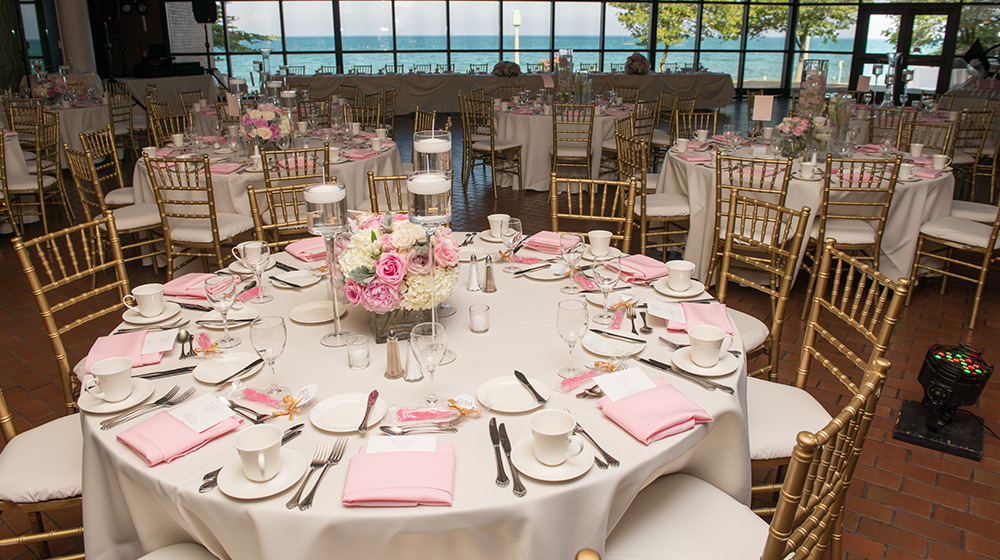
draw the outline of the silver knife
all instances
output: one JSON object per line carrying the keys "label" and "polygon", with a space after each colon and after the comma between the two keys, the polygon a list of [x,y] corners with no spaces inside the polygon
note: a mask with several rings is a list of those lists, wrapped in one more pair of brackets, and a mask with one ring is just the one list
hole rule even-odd
{"label": "silver knife", "polygon": [[715,382],[687,372],[681,371],[665,363],[653,359],[645,358],[636,358],[639,362],[654,368],[671,374],[701,386],[708,390],[720,390],[729,394],[734,394],[734,389],[726,385]]}
{"label": "silver knife", "polygon": [[[577,293],[587,294],[592,293],[599,294],[603,292],[599,289],[591,289],[587,290],[581,290]],[[627,290],[632,288],[632,286],[620,286],[609,290],[609,293],[618,291]]]}
{"label": "silver knife", "polygon": [[197,320],[196,323],[198,325],[209,326],[222,326],[228,321],[229,325],[249,323],[256,319],[228,319],[227,321],[212,319],[210,320]]}
{"label": "silver knife", "polygon": [[268,278],[272,281],[277,282],[286,286],[294,288],[303,288],[303,286],[280,278],[276,276],[271,276]]}
{"label": "silver knife", "polygon": [[173,369],[154,372],[149,372],[134,376],[134,377],[146,379],[154,379],[187,373],[192,371],[198,366],[186,366]]}
{"label": "silver knife", "polygon": [[516,254],[523,246],[525,242],[535,235],[536,234],[531,234],[522,238],[512,251],[513,254]]}
{"label": "silver knife", "polygon": [[464,238],[463,242],[458,246],[463,247],[470,245],[478,234],[478,232],[472,232],[467,234],[465,240]]}
{"label": "silver knife", "polygon": [[514,484],[513,492],[515,496],[522,497],[526,494],[526,490],[520,478],[519,472],[511,460],[511,445],[504,423],[500,423],[498,428],[501,445],[507,458],[508,463],[511,471]]}
{"label": "silver knife", "polygon": [[495,483],[500,487],[505,487],[509,484],[509,480],[504,469],[503,464],[500,447],[500,441],[496,418],[492,417],[489,422],[489,428],[492,444],[494,448],[497,468],[497,477]]}
{"label": "silver knife", "polygon": [[218,387],[227,383],[231,380],[249,371],[258,365],[263,363],[263,358],[258,358],[243,368],[242,368],[236,372],[220,381],[215,383],[214,386]]}
{"label": "silver knife", "polygon": [[552,266],[551,262],[524,269],[519,270],[513,273],[513,276],[519,276],[531,272],[544,269]]}
{"label": "silver knife", "polygon": [[635,343],[645,344],[647,341],[643,339],[628,336],[598,329],[590,329],[590,331],[596,334],[618,339],[630,342]]}
{"label": "silver knife", "polygon": [[366,433],[368,429],[368,420],[372,409],[377,400],[379,394],[378,390],[372,390],[368,396],[366,410],[363,418],[359,426],[358,431],[362,434]]}
{"label": "silver knife", "polygon": [[517,379],[523,386],[529,390],[535,399],[539,404],[544,404],[548,401],[542,397],[529,382],[525,375],[521,372],[517,370],[514,370],[514,374]]}

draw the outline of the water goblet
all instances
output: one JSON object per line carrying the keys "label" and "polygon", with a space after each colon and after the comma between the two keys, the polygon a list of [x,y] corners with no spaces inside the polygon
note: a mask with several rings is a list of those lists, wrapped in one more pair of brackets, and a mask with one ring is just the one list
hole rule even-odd
{"label": "water goblet", "polygon": [[275,363],[285,348],[287,337],[286,325],[283,318],[279,316],[265,316],[255,319],[250,326],[250,338],[252,346],[259,356],[267,362],[271,373],[271,384],[264,392],[275,399],[289,394],[289,388],[278,385]]}
{"label": "water goblet", "polygon": [[222,316],[224,333],[223,338],[217,341],[218,348],[225,349],[235,347],[242,342],[240,338],[231,336],[229,332],[228,314],[233,305],[240,281],[239,276],[227,274],[219,274],[209,278],[203,283],[208,303]]}
{"label": "water goblet", "polygon": [[729,152],[732,153],[736,148],[736,134],[735,125],[731,124],[727,124],[723,126],[723,136],[727,145],[729,148]]}
{"label": "water goblet", "polygon": [[573,362],[573,355],[575,347],[586,334],[588,327],[588,310],[584,301],[576,300],[563,300],[558,303],[557,316],[557,330],[560,336],[569,346],[569,361],[567,367],[559,370],[558,374],[564,378],[574,377],[578,371]]}
{"label": "water goblet", "polygon": [[412,328],[409,339],[411,349],[418,363],[430,379],[430,392],[426,399],[427,404],[433,404],[439,401],[434,389],[434,375],[444,356],[447,348],[447,335],[444,325],[434,322],[418,323]]}
{"label": "water goblet", "polygon": [[273,296],[264,292],[264,285],[262,281],[262,275],[268,266],[270,258],[270,247],[268,243],[263,241],[252,241],[241,244],[243,247],[242,257],[244,265],[254,273],[258,288],[257,296],[250,302],[257,304],[266,303],[273,300]]}
{"label": "water goblet", "polygon": [[508,263],[502,270],[508,273],[518,272],[519,267],[515,265],[513,250],[520,240],[523,232],[520,218],[506,218],[501,223],[501,240],[507,250],[509,259]]}
{"label": "water goblet", "polygon": [[609,293],[619,281],[621,268],[620,261],[620,257],[606,257],[601,257],[595,258],[594,266],[591,270],[596,284],[601,291],[603,298],[603,310],[601,314],[593,317],[593,321],[598,324],[605,325],[611,324],[613,320],[613,315],[609,310],[608,305]]}
{"label": "water goblet", "polygon": [[560,289],[561,293],[570,295],[579,293],[580,289],[575,285],[574,278],[576,267],[584,251],[584,241],[582,236],[577,234],[560,234],[560,253],[567,266],[568,284],[564,286]]}

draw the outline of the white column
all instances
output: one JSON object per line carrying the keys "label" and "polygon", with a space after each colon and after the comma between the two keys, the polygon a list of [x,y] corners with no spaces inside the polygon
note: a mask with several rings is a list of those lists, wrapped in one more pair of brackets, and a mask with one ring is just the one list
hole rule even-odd
{"label": "white column", "polygon": [[72,72],[96,72],[96,63],[87,4],[86,0],[58,0],[55,5],[60,37],[59,43],[63,56],[64,64],[69,65]]}

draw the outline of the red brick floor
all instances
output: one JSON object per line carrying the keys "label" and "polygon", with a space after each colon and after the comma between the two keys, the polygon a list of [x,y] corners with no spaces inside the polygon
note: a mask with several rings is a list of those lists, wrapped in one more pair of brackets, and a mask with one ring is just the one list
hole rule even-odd
{"label": "red brick floor", "polygon": [[[986,359],[999,362],[998,353],[989,343],[1000,340],[1000,291],[997,274],[992,274],[976,328],[966,329],[973,293],[971,286],[953,283],[944,296],[938,294],[939,281],[930,281],[916,287],[911,305],[903,313],[887,355],[893,365],[845,508],[845,550],[848,558],[861,560],[932,559],[979,559],[1000,557],[1000,441],[986,434],[983,460],[979,463],[892,440],[893,423],[903,400],[920,400],[922,392],[916,378],[923,357],[930,344],[964,342],[985,351]],[[0,241],[0,263],[5,271],[0,278],[0,384],[14,413],[16,428],[21,431],[56,417],[60,393],[50,346],[8,237]],[[526,232],[549,227],[545,193],[522,193],[503,188],[495,200],[486,175],[477,170],[466,193],[456,186],[454,201],[454,229],[478,231],[487,228],[486,215],[500,211],[524,218]],[[787,382],[793,378],[799,353],[803,323],[798,317],[805,298],[805,282],[800,281],[792,294],[782,342],[781,379]],[[966,409],[982,417],[991,428],[1000,432],[1000,382],[993,380],[976,405]],[[115,326],[110,318],[72,337],[71,359],[82,357],[95,337]],[[13,511],[0,517],[0,537],[23,533],[28,528],[24,517]],[[763,306],[760,298],[736,289],[729,305],[751,313]],[[831,411],[843,405],[843,398],[820,383],[810,391]],[[37,558],[33,552],[15,547],[0,551],[1,559]],[[129,267],[133,285],[153,279],[148,269]],[[77,511],[57,515],[54,523],[68,525],[80,519]],[[54,552],[82,551],[79,542],[54,545]],[[739,117],[739,107],[727,111],[723,118]],[[412,126],[412,119],[397,119],[397,127]],[[461,153],[456,149],[456,168]]]}

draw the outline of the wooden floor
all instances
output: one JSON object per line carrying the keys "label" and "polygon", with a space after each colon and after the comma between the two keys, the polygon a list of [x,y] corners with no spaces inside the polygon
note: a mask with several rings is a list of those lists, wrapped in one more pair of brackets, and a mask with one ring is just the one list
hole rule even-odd
{"label": "wooden floor", "polygon": [[[984,351],[987,361],[1000,362],[1000,350],[989,345],[1000,340],[1000,275],[993,273],[975,329],[966,328],[974,294],[971,286],[953,282],[945,295],[938,294],[939,280],[916,286],[911,305],[904,311],[887,355],[893,366],[846,505],[845,544],[846,558],[872,560],[930,559],[937,560],[1000,558],[1000,442],[987,433],[983,461],[975,462],[893,440],[891,431],[903,400],[920,400],[923,393],[916,376],[929,345],[966,343]],[[0,239],[0,264],[5,272],[0,276],[0,386],[14,411],[16,428],[20,431],[55,418],[60,395],[54,360],[38,313],[10,243],[10,235]],[[488,175],[477,170],[467,191],[457,185],[453,202],[453,229],[472,231],[487,229],[486,215],[499,211],[523,218],[527,232],[549,228],[546,193],[502,190],[495,200]],[[798,319],[806,294],[803,274],[789,304],[782,344],[781,380],[792,380],[800,349],[803,322]],[[966,408],[1000,432],[1000,380],[993,380],[976,405]],[[67,337],[71,361],[83,357],[96,337],[109,331],[116,321],[106,320]],[[736,289],[729,305],[749,313],[760,313],[767,302]],[[13,511],[0,517],[0,537],[27,531],[27,520]],[[843,396],[821,383],[810,390],[831,412],[843,405]],[[0,550],[0,559],[36,558],[33,551],[15,547]],[[723,121],[745,122],[745,103],[723,111]],[[147,268],[129,267],[130,281],[138,284],[155,279]],[[413,119],[397,118],[400,138],[407,137]],[[53,524],[78,523],[79,513],[55,516]],[[83,549],[79,542],[55,545],[53,551],[65,552]],[[456,131],[455,167],[460,166],[460,131]],[[401,141],[402,154],[409,154],[409,144]],[[41,234],[39,226],[27,234]]]}

